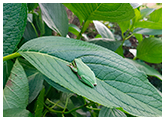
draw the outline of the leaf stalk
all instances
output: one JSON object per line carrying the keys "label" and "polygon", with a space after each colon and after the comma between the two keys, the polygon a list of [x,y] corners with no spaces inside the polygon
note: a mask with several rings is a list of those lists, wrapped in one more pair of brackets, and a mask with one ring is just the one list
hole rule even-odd
{"label": "leaf stalk", "polygon": [[6,61],[14,58],[17,57],[21,56],[22,55],[17,52],[16,52],[14,53],[13,53],[3,57],[3,61]]}

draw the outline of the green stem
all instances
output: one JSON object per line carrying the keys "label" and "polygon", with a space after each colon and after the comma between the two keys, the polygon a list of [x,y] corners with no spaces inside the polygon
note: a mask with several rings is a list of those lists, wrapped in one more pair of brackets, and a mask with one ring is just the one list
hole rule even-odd
{"label": "green stem", "polygon": [[55,105],[63,109],[65,109],[61,106],[57,104],[61,101],[58,101],[55,103],[50,100],[47,98],[47,101],[52,104],[53,104],[52,108],[51,106],[52,109],[54,105],[54,108],[55,106]]}
{"label": "green stem", "polygon": [[6,61],[10,59],[14,59],[13,58],[21,56],[19,53],[15,52],[16,53],[10,54],[8,55],[3,57],[3,61]]}
{"label": "green stem", "polygon": [[45,106],[50,112],[57,113],[63,113],[63,111],[58,111],[51,108],[46,105]]}
{"label": "green stem", "polygon": [[66,112],[62,112],[65,110],[61,111],[58,111],[51,108],[46,105],[45,106],[50,112],[57,113],[68,114],[72,112],[82,108],[91,104],[94,104],[92,103],[89,103],[85,104],[81,106],[78,107]]}
{"label": "green stem", "polygon": [[88,106],[85,107],[92,110],[96,110],[100,111],[102,109],[95,108],[91,108]]}
{"label": "green stem", "polygon": [[123,45],[124,41],[128,39],[134,35],[132,33],[131,35],[123,39],[122,43]]}
{"label": "green stem", "polygon": [[90,23],[89,19],[88,21],[87,19],[84,23],[84,24],[79,34],[76,39],[80,39],[82,35],[82,33],[84,33],[88,27]]}
{"label": "green stem", "polygon": [[60,100],[56,102],[51,108],[54,108],[56,105],[57,107],[57,105],[60,101]]}
{"label": "green stem", "polygon": [[64,112],[64,114],[68,114],[72,112],[82,108],[88,105],[92,104],[94,103],[88,103],[86,104],[85,104],[81,106],[78,107],[66,112]]}
{"label": "green stem", "polygon": [[134,57],[133,60],[136,60],[137,58],[138,57]]}
{"label": "green stem", "polygon": [[38,37],[38,33],[33,23],[31,23],[32,26],[34,30],[37,37]]}
{"label": "green stem", "polygon": [[64,113],[67,107],[68,102],[70,97],[67,97],[64,109],[63,108],[63,113]]}
{"label": "green stem", "polygon": [[48,111],[46,108],[43,113],[43,117],[45,117]]}

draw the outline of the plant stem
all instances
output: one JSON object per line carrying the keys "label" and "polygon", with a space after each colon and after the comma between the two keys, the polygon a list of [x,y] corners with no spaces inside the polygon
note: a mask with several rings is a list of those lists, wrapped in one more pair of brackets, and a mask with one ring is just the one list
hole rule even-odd
{"label": "plant stem", "polygon": [[102,109],[95,108],[91,108],[88,106],[85,107],[92,110],[96,110],[100,111]]}
{"label": "plant stem", "polygon": [[138,57],[134,57],[133,60],[136,60],[137,58]]}
{"label": "plant stem", "polygon": [[58,111],[51,108],[46,105],[45,106],[50,112],[57,113],[63,113],[63,111]]}
{"label": "plant stem", "polygon": [[85,104],[81,106],[78,107],[66,112],[64,112],[64,114],[68,114],[72,112],[82,108],[88,105],[92,104],[94,103],[88,103],[86,104]]}
{"label": "plant stem", "polygon": [[89,19],[88,21],[87,19],[84,23],[84,24],[79,34],[76,39],[80,39],[82,35],[82,33],[86,32],[85,31],[88,27],[90,23]]}
{"label": "plant stem", "polygon": [[124,41],[128,39],[134,35],[132,33],[131,35],[123,39],[122,43],[123,45]]}
{"label": "plant stem", "polygon": [[86,104],[85,104],[81,106],[78,107],[66,112],[62,112],[65,110],[61,111],[58,111],[51,108],[46,105],[45,106],[50,112],[57,113],[62,113],[64,116],[64,114],[68,114],[72,112],[82,108],[88,105],[92,104],[94,103],[88,103]]}
{"label": "plant stem", "polygon": [[52,109],[54,105],[54,107],[56,106],[61,107],[59,108],[65,109],[61,106],[57,104],[61,101],[58,101],[55,103],[50,100],[47,98],[47,101],[51,103],[52,104],[53,104],[52,108],[51,106]]}
{"label": "plant stem", "polygon": [[3,57],[3,61],[6,61],[10,59],[14,59],[13,58],[21,56],[19,53],[15,52],[16,53],[13,53]]}
{"label": "plant stem", "polygon": [[70,97],[67,97],[64,109],[63,108],[63,113],[64,113],[67,107],[68,102]]}

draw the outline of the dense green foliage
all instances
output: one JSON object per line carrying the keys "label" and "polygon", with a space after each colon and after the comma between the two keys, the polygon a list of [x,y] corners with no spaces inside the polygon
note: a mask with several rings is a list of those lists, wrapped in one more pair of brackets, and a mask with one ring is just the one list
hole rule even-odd
{"label": "dense green foliage", "polygon": [[[162,78],[161,74],[162,52],[162,8],[157,9],[153,8],[145,8],[137,4],[121,3],[67,3],[63,4],[59,3],[27,3],[5,3],[3,6],[3,82],[3,117],[4,116],[45,117],[51,116],[60,117],[81,117],[85,116],[98,117],[118,117],[141,116],[162,116],[162,107],[161,84]],[[72,62],[76,58],[80,58],[95,74],[98,85],[92,88],[80,81],[77,76],[67,65]],[[75,25],[70,21],[77,16],[79,25]]]}

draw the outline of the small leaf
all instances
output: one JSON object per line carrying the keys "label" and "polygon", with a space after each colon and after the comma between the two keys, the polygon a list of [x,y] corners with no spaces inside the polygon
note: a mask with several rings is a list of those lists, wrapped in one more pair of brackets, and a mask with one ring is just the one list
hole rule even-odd
{"label": "small leaf", "polygon": [[124,32],[125,32],[129,29],[130,25],[130,20],[127,21],[119,22],[118,23],[118,24],[121,30],[122,34],[124,34]]}
{"label": "small leaf", "polygon": [[93,21],[94,24],[96,29],[98,32],[102,37],[103,38],[107,38],[115,40],[113,33],[108,29],[105,25],[98,21]]}
{"label": "small leaf", "polygon": [[155,29],[141,28],[138,28],[134,29],[133,33],[141,34],[146,35],[161,35],[162,33],[162,29]]}
{"label": "small leaf", "polygon": [[23,69],[18,60],[16,60],[16,61],[11,72],[11,73],[10,77],[9,77],[5,87],[3,91],[3,109],[16,108],[23,108],[25,109],[28,103],[29,89],[28,85],[28,81],[25,73]]}
{"label": "small leaf", "polygon": [[143,40],[143,38],[142,34],[139,34],[135,32],[136,33],[133,33],[136,38],[137,39],[139,43]]}
{"label": "small leaf", "polygon": [[91,39],[86,42],[88,42],[96,44],[109,49],[113,51],[116,51],[119,46],[121,45],[122,41],[113,41],[113,39],[101,38],[93,38],[95,39]]}
{"label": "small leaf", "polygon": [[122,45],[123,47],[122,43],[116,50],[115,52],[121,56],[124,57],[123,50]]}
{"label": "small leaf", "polygon": [[141,71],[143,71],[146,75],[153,76],[154,76],[160,79],[161,81],[162,79],[162,75],[157,71],[153,68],[143,62],[133,60],[125,58],[125,59],[134,65]]}
{"label": "small leaf", "polygon": [[42,114],[44,107],[44,98],[45,92],[45,88],[43,88],[40,93],[37,99],[37,103],[35,111],[35,117],[41,117],[43,113]]}
{"label": "small leaf", "polygon": [[49,27],[53,30],[60,34],[60,35],[65,37],[67,35],[68,31],[68,19],[66,11],[64,7],[61,3],[39,3],[40,9],[41,7],[42,15],[43,19],[48,26]]}
{"label": "small leaf", "polygon": [[99,117],[128,117],[125,115],[126,114],[121,111],[116,109],[117,108],[112,108],[102,107],[99,113]]}
{"label": "small leaf", "polygon": [[130,3],[130,4],[133,8],[134,9],[140,6],[138,3]]}
{"label": "small leaf", "polygon": [[129,20],[134,17],[134,13],[133,9],[131,5],[127,3],[65,3],[64,5],[68,8],[81,20],[81,19],[86,20],[101,20],[113,22],[125,21]]}
{"label": "small leaf", "polygon": [[[18,52],[44,75],[54,82],[59,84],[69,90],[90,100],[110,108],[115,107],[122,107],[126,111],[131,114],[137,116],[161,116],[162,106],[162,98],[155,87],[150,84],[147,79],[145,73],[141,72],[134,66],[120,56],[113,52],[105,48],[89,43],[82,41],[69,38],[61,37],[56,37],[52,36],[50,37],[41,37],[27,42],[20,48]],[[89,66],[96,76],[97,82],[97,86],[93,88],[89,87],[80,81],[77,76],[67,65],[76,58],[81,58],[83,62]]]}
{"label": "small leaf", "polygon": [[3,110],[3,117],[32,117],[33,116],[28,110],[21,108],[13,108],[9,109]]}
{"label": "small leaf", "polygon": [[147,62],[152,63],[161,63],[162,61],[162,40],[158,38],[146,38],[141,42],[140,42],[137,48],[137,58],[138,58]]}
{"label": "small leaf", "polygon": [[77,26],[73,24],[69,24],[69,32],[70,32],[76,35],[77,37],[80,31],[81,31]]}
{"label": "small leaf", "polygon": [[151,14],[155,9],[156,8],[147,8],[143,9],[140,11],[142,18],[147,16]]}
{"label": "small leaf", "polygon": [[12,53],[15,49],[17,45],[20,41],[23,34],[26,26],[27,16],[27,5],[24,3],[4,3],[3,6],[3,56],[5,56]]}

